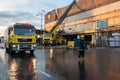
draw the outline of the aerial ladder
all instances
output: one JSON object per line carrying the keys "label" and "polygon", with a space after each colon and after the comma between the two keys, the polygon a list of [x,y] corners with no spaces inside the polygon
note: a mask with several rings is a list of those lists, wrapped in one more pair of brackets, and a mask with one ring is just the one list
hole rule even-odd
{"label": "aerial ladder", "polygon": [[[60,18],[52,28],[50,31],[51,35],[51,38],[50,36],[51,40],[52,41],[48,41],[55,45],[57,44],[61,44],[62,37],[60,40],[60,37],[57,33],[58,28],[59,30],[59,25],[61,24],[68,14],[72,7],[76,2],[76,0],[73,0],[73,1],[68,7]],[[50,40],[50,39],[49,39],[49,40]]]}

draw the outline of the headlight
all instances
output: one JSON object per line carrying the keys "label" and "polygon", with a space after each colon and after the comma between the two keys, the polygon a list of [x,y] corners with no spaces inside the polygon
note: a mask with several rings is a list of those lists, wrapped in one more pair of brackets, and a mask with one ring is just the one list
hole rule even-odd
{"label": "headlight", "polygon": [[12,47],[16,47],[16,45],[12,45]]}
{"label": "headlight", "polygon": [[52,41],[49,42],[52,43]]}
{"label": "headlight", "polygon": [[36,44],[32,45],[35,47],[36,47]]}

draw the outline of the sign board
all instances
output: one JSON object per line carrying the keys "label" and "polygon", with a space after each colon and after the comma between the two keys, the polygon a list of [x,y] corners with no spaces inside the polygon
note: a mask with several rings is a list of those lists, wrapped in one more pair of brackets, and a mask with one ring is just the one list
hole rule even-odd
{"label": "sign board", "polygon": [[100,28],[108,28],[108,22],[106,21],[97,20],[96,23],[97,23],[97,27]]}
{"label": "sign board", "polygon": [[98,24],[96,24],[98,28],[102,28],[102,21],[98,20],[95,22]]}
{"label": "sign board", "polygon": [[106,21],[102,21],[103,26],[102,24],[103,28],[108,28],[108,22]]}

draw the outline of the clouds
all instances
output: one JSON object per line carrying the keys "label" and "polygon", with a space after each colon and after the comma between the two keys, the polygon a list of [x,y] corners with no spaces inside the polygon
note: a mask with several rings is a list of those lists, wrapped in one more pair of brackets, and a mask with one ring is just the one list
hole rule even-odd
{"label": "clouds", "polygon": [[0,18],[11,18],[24,17],[28,15],[31,16],[32,14],[28,12],[15,11],[0,11]]}
{"label": "clouds", "polygon": [[[52,10],[67,4],[68,3],[72,2],[74,0],[56,0],[58,1],[54,0],[0,0],[0,29],[2,29],[7,26],[11,25],[18,22],[25,22],[33,24],[35,27],[40,29],[41,23],[41,16],[39,15],[40,16],[36,16],[36,14],[41,13],[41,10],[45,10],[46,13]],[[42,21],[43,22],[42,24],[43,26],[44,21]],[[43,16],[44,17],[43,15],[42,20],[43,20]]]}
{"label": "clouds", "polygon": [[29,20],[31,17],[31,19],[35,17],[36,16],[32,16],[34,15],[28,12],[14,11],[0,11],[0,23],[4,24],[3,23],[5,24],[5,22],[15,22],[20,21],[24,19],[25,20]]}
{"label": "clouds", "polygon": [[11,0],[13,1],[9,0],[4,0],[2,1],[0,0],[0,11],[7,11],[5,10],[10,11],[21,11],[34,12],[37,10],[46,9],[46,11],[50,10],[54,8],[55,8],[55,4],[54,6],[53,3],[46,2],[41,0]]}

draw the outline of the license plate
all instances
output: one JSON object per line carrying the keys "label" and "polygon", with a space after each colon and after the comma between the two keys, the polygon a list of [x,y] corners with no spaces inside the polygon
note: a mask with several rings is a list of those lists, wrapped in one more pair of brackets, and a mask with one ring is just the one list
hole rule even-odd
{"label": "license plate", "polygon": [[28,47],[28,45],[23,45],[23,47]]}

